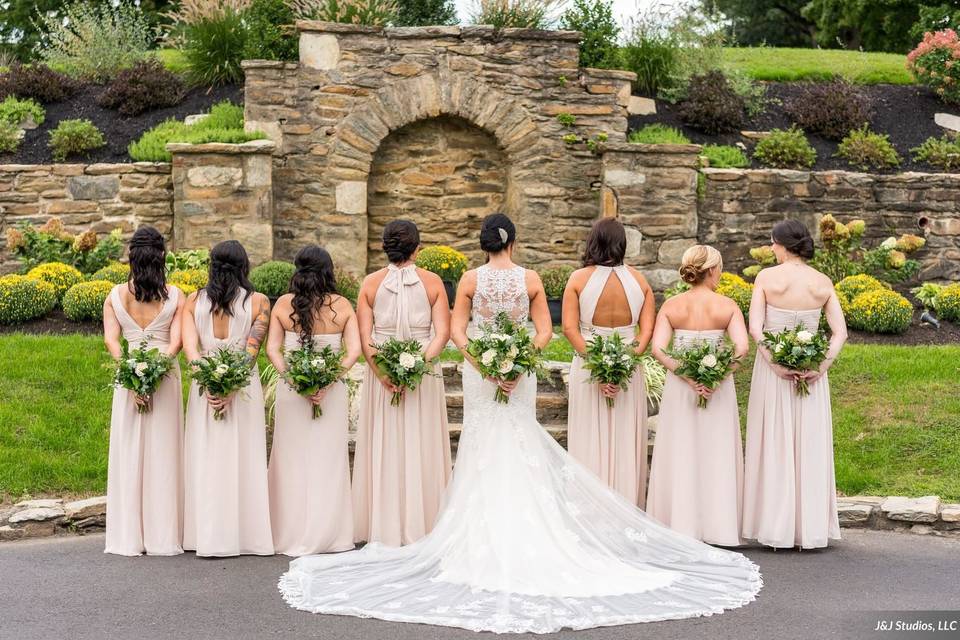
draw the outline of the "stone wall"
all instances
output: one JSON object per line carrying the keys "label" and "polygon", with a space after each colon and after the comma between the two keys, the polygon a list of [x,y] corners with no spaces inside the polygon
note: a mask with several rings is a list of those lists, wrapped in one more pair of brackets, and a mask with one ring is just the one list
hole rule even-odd
{"label": "stone wall", "polygon": [[270,260],[274,253],[272,163],[273,141],[256,140],[241,144],[191,144],[171,143],[166,146],[173,156],[172,171],[174,224],[174,245],[175,249],[208,248],[220,240],[235,239],[244,244],[253,265]]}
{"label": "stone wall", "polygon": [[60,218],[71,233],[91,229],[103,235],[118,227],[128,234],[141,224],[150,224],[170,238],[173,227],[173,193],[169,163],[138,163],[119,164],[0,165],[0,271],[16,270],[17,266],[5,249],[5,229],[22,223],[41,224],[52,217]]}
{"label": "stone wall", "polygon": [[[502,208],[517,221],[522,242],[520,258],[533,265],[574,261],[589,225],[598,216],[601,161],[582,140],[604,133],[612,143],[625,140],[632,73],[578,69],[578,33],[477,27],[380,28],[300,21],[300,64],[246,61],[245,115],[248,128],[263,130],[277,143],[274,180],[276,257],[289,259],[304,242],[322,242],[342,265],[359,274],[369,265],[365,250],[372,234],[367,212],[371,173],[378,150],[391,133],[412,123],[446,117],[456,117],[491,136],[503,157],[506,185]],[[471,217],[472,202],[465,198],[463,207],[447,211],[450,216]],[[430,221],[413,208],[406,215],[425,224]],[[575,123],[566,125],[556,118],[562,113],[575,117]],[[582,141],[568,144],[563,138],[572,133]]]}
{"label": "stone wall", "polygon": [[861,217],[867,222],[868,236],[878,239],[903,233],[925,235],[928,245],[916,255],[922,265],[920,279],[960,279],[960,175],[911,173],[880,175],[838,171],[821,171],[703,169],[705,183],[699,209],[698,238],[721,250],[731,270],[737,270],[749,263],[748,248],[769,242],[772,225],[786,218],[799,218],[815,231],[820,215],[834,213],[842,221]]}

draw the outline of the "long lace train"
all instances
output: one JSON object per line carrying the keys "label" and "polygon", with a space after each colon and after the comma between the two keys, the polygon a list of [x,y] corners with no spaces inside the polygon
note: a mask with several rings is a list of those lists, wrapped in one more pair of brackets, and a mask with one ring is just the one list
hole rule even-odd
{"label": "long lace train", "polygon": [[282,596],[292,606],[306,611],[458,627],[478,631],[548,633],[564,628],[576,629],[709,615],[752,602],[763,583],[757,567],[739,553],[716,549],[661,526],[603,484],[565,452],[535,420],[536,380],[523,379],[506,406],[493,401],[494,388],[466,364],[464,374],[465,416],[457,463],[434,531],[409,547],[391,548],[370,543],[360,551],[296,559],[279,581]]}

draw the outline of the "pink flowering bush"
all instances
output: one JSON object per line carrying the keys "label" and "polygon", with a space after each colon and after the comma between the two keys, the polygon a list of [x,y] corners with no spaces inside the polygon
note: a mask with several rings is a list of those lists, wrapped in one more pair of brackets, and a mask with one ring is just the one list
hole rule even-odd
{"label": "pink flowering bush", "polygon": [[919,83],[929,86],[946,102],[960,103],[960,38],[952,28],[939,31],[925,33],[922,41],[907,57],[907,67]]}

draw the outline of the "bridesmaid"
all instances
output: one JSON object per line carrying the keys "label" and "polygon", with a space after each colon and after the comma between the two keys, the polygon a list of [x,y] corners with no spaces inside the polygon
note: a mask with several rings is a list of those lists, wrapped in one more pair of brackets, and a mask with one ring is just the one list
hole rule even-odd
{"label": "bridesmaid", "polygon": [[[182,392],[179,364],[174,358],[174,366],[151,398],[142,397],[120,388],[114,390],[110,436],[108,474],[106,539],[105,552],[123,556],[182,554],[182,512],[181,451],[183,435]],[[148,345],[176,358],[181,346],[180,321],[185,299],[179,289],[165,284],[165,244],[162,236],[154,227],[142,226],[134,233],[129,244],[130,277],[128,282],[114,287],[104,304],[104,341],[112,357],[121,357],[121,335],[135,349],[146,339]],[[137,412],[140,405],[150,406],[148,413]]]}
{"label": "bridesmaid", "polygon": [[[191,384],[187,409],[184,453],[185,471],[184,549],[195,550],[197,555],[221,557],[245,554],[270,555],[274,554],[268,502],[264,400],[258,372],[255,366],[248,386],[227,398],[200,396],[195,382]],[[250,266],[246,251],[239,242],[231,240],[217,244],[211,251],[208,285],[188,298],[183,319],[183,344],[186,357],[191,361],[219,348],[244,349],[251,358],[256,358],[268,328],[270,309],[268,298],[254,291],[248,278]],[[213,410],[225,409],[225,419],[213,420]]]}
{"label": "bridesmaid", "polygon": [[836,500],[830,392],[827,371],[839,353],[847,337],[846,325],[837,296],[830,279],[806,264],[814,253],[812,238],[804,225],[794,219],[775,224],[772,233],[772,247],[779,265],[762,270],[756,278],[749,316],[750,333],[759,345],[765,331],[778,332],[802,324],[810,331],[817,331],[824,311],[831,335],[827,358],[818,371],[801,374],[810,384],[810,396],[799,397],[793,388],[797,374],[772,363],[768,349],[758,346],[748,407],[742,536],[775,548],[815,548],[828,546],[828,539],[840,539]]}
{"label": "bridesmaid", "polygon": [[441,279],[433,273],[417,268],[414,261],[420,245],[419,231],[412,221],[395,219],[384,227],[383,248],[389,261],[388,266],[369,275],[363,281],[359,295],[357,312],[362,348],[367,363],[362,390],[354,464],[354,497],[355,540],[381,543],[390,546],[407,545],[419,539],[432,529],[450,473],[451,457],[443,382],[437,366],[434,370],[437,376],[426,376],[416,390],[406,390],[400,406],[391,406],[391,395],[398,390],[372,363],[377,344],[391,337],[419,340],[428,360],[438,357],[448,341],[450,318],[448,301]]}
{"label": "bridesmaid", "polygon": [[[582,355],[587,348],[586,341],[595,336],[608,336],[618,333],[640,353],[645,351],[652,335],[655,316],[655,300],[651,289],[645,278],[636,270],[623,264],[626,247],[624,226],[617,219],[607,218],[595,223],[587,239],[582,268],[571,275],[563,297],[563,332],[576,352],[570,370],[568,424],[568,449],[571,455],[595,473],[609,486],[642,508],[644,503],[647,468],[647,401],[643,370],[638,368],[625,392],[615,385],[602,385],[589,382],[589,373],[583,366]],[[613,409],[607,406],[606,398],[616,398]]]}
{"label": "bridesmaid", "polygon": [[[349,410],[347,386],[342,382],[337,382],[310,397],[302,397],[281,381],[276,390],[275,427],[269,467],[270,509],[274,546],[278,553],[294,556],[343,551],[354,548],[348,445]],[[299,251],[295,259],[296,271],[291,280],[289,293],[279,298],[273,309],[266,350],[270,360],[281,375],[286,369],[283,353],[311,341],[319,350],[328,345],[340,353],[343,365],[347,370],[357,362],[361,349],[356,316],[349,300],[337,294],[333,263],[328,252],[317,245],[308,245]],[[322,406],[322,415],[313,419],[313,405]]]}
{"label": "bridesmaid", "polygon": [[[740,544],[739,530],[743,471],[743,459],[737,398],[732,375],[728,376],[714,391],[672,373],[679,364],[665,352],[672,338],[675,349],[702,342],[723,343],[725,333],[732,342],[735,356],[743,358],[749,350],[748,334],[742,313],[734,301],[714,292],[722,271],[722,257],[714,247],[695,245],[684,253],[680,270],[682,280],[692,286],[690,290],[665,301],[658,315],[652,342],[652,353],[669,371],[663,392],[647,502],[647,513],[672,529],[710,544],[733,546]],[[710,399],[706,408],[697,408],[698,395]]]}

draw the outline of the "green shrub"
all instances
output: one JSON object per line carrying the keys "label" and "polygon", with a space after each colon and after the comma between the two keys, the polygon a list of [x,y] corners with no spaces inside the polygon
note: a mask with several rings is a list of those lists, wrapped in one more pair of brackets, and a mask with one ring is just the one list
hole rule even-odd
{"label": "green shrub", "polygon": [[845,315],[847,315],[850,304],[856,297],[865,292],[883,289],[889,289],[889,285],[884,283],[870,275],[862,274],[859,274],[845,277],[834,285],[836,291],[838,295],[838,299]]}
{"label": "green shrub", "polygon": [[53,309],[57,301],[54,286],[49,283],[19,275],[7,275],[0,278],[0,324],[17,324],[46,315]]}
{"label": "green shrub", "polygon": [[901,158],[889,140],[889,135],[870,132],[867,124],[848,133],[839,144],[836,155],[846,160],[850,165],[863,170],[893,168],[899,166]]}
{"label": "green shrub", "polygon": [[733,90],[725,75],[720,70],[713,70],[704,74],[695,76],[690,79],[687,95],[678,105],[678,114],[685,125],[712,135],[740,130],[745,122],[746,104],[742,97]]}
{"label": "green shrub", "polygon": [[255,290],[269,297],[276,298],[288,292],[291,279],[297,268],[291,263],[283,261],[269,261],[252,269],[250,273],[250,280],[254,286]]}
{"label": "green shrub", "polygon": [[35,124],[39,125],[43,123],[45,118],[45,111],[43,107],[34,100],[29,98],[21,99],[11,95],[6,97],[0,104],[0,121],[8,123],[17,127],[29,117]]}
{"label": "green shrub", "polygon": [[889,289],[882,288],[869,290],[856,296],[849,304],[847,310],[847,321],[851,328],[874,333],[903,333],[911,324],[913,313],[913,306],[905,297]]}
{"label": "green shrub", "polygon": [[103,320],[103,306],[112,289],[116,285],[107,281],[88,281],[76,284],[69,289],[64,296],[62,302],[64,313],[69,319],[74,321]]}
{"label": "green shrub", "polygon": [[98,105],[111,109],[115,109],[123,116],[133,116],[160,108],[175,106],[181,102],[185,94],[185,86],[179,76],[166,69],[162,63],[154,57],[137,63],[131,68],[120,71],[110,82],[103,93],[97,99]]}
{"label": "green shrub", "polygon": [[709,144],[702,147],[702,154],[707,157],[710,167],[717,168],[741,168],[749,166],[750,162],[745,153],[737,146]]}
{"label": "green shrub", "polygon": [[949,103],[960,103],[960,67],[956,63],[960,55],[960,37],[954,29],[945,29],[941,31],[924,33],[922,41],[908,55],[907,66],[918,83],[931,87],[941,99]]}
{"label": "green shrub", "polygon": [[840,140],[850,132],[870,122],[871,111],[867,97],[858,89],[844,80],[838,79],[831,82],[805,83],[803,91],[785,105],[786,111],[796,125],[805,131],[816,134],[831,140]]}
{"label": "green shrub", "polygon": [[296,18],[292,10],[285,0],[253,0],[243,14],[246,24],[247,32],[241,59],[289,60],[297,60],[299,55],[299,42],[294,25]]}
{"label": "green shrub", "polygon": [[416,259],[416,265],[437,275],[445,282],[450,282],[456,285],[468,267],[468,260],[462,252],[445,245],[427,246],[419,252]]}
{"label": "green shrub", "polygon": [[173,270],[167,277],[168,282],[178,284],[184,284],[192,286],[198,289],[205,287],[208,281],[208,271],[199,269]]}
{"label": "green shrub", "polygon": [[115,6],[111,3],[92,3],[81,0],[68,5],[58,12],[39,12],[39,25],[45,33],[44,42],[38,49],[39,57],[45,62],[71,76],[103,83],[114,76],[119,70],[130,67],[147,56],[154,43],[155,33],[148,19],[140,9],[132,3],[121,2]]}
{"label": "green shrub", "polygon": [[123,248],[120,228],[116,229],[104,238],[100,238],[92,229],[75,236],[67,231],[59,218],[51,218],[38,228],[25,224],[6,229],[7,250],[15,257],[20,260],[26,270],[46,262],[59,262],[74,266],[83,273],[91,273],[119,259],[122,254]]}
{"label": "green shrub", "polygon": [[453,25],[458,23],[457,12],[453,0],[403,0],[403,3],[398,3],[396,19],[392,22],[396,26],[420,26]]}
{"label": "green shrub", "polygon": [[628,141],[632,143],[649,144],[690,144],[689,138],[682,133],[679,129],[658,123],[646,125],[638,130],[631,131],[628,136]]}
{"label": "green shrub", "polygon": [[53,286],[57,302],[61,300],[68,289],[78,283],[84,281],[84,277],[80,271],[74,267],[69,265],[57,262],[49,262],[38,265],[27,272],[26,276],[29,278],[49,283]]}
{"label": "green shrub", "polygon": [[945,287],[937,294],[936,301],[936,308],[938,313],[941,318],[955,322],[960,322],[960,283],[954,283]]}
{"label": "green shrub", "polygon": [[13,153],[18,149],[23,136],[23,131],[17,126],[5,121],[0,121],[0,154],[5,153]]}
{"label": "green shrub", "polygon": [[960,139],[951,139],[947,134],[939,138],[933,137],[928,138],[919,146],[911,149],[911,153],[915,161],[927,163],[947,171],[951,171],[960,167]]}
{"label": "green shrub", "polygon": [[87,280],[101,280],[108,281],[115,284],[122,284],[128,282],[130,274],[130,268],[129,264],[116,262],[100,269],[91,275]]}
{"label": "green shrub", "polygon": [[5,73],[0,74],[0,98],[14,95],[22,99],[34,99],[43,104],[59,102],[73,96],[79,89],[80,83],[66,75],[53,70],[44,64],[23,65],[18,63],[9,68]]}
{"label": "green shrub", "polygon": [[102,134],[90,120],[84,119],[67,119],[59,122],[56,128],[50,131],[50,139],[48,145],[53,151],[53,158],[57,161],[62,161],[71,156],[86,154],[95,149],[105,146],[106,142]]}
{"label": "green shrub", "polygon": [[911,289],[911,292],[919,303],[920,302],[924,309],[936,311],[937,307],[937,298],[944,288],[942,285],[931,282],[925,282],[920,285]]}
{"label": "green shrub", "polygon": [[562,29],[582,32],[582,37],[579,44],[579,66],[593,68],[607,68],[616,66],[619,61],[617,45],[620,29],[612,10],[612,0],[573,0],[572,5],[568,7],[561,19]]}
{"label": "green shrub", "polygon": [[[477,25],[492,25],[495,29],[514,28],[539,29],[548,29],[552,21],[551,12],[558,3],[554,0],[476,0],[470,19],[471,23]],[[332,4],[339,0],[328,0]]]}
{"label": "green shrub", "polygon": [[165,260],[165,270],[168,275],[172,272],[179,270],[198,270],[206,272],[210,261],[208,249],[191,249],[189,250],[181,250],[173,252],[167,252]]}
{"label": "green shrub", "polygon": [[763,165],[778,168],[791,168],[800,169],[812,167],[816,160],[816,152],[808,141],[802,130],[794,126],[787,130],[773,129],[768,136],[760,140],[755,147],[753,153],[753,158]]}
{"label": "green shrub", "polygon": [[219,15],[206,17],[182,27],[184,56],[189,68],[189,76],[195,83],[210,86],[237,83],[244,79],[241,64],[246,43],[246,31],[243,14],[225,6]]}
{"label": "green shrub", "polygon": [[560,266],[562,267],[549,268],[538,271],[541,279],[548,299],[562,299],[568,280],[574,269],[568,266]]}
{"label": "green shrub", "polygon": [[690,290],[692,286],[682,280],[678,280],[672,285],[665,289],[663,293],[664,299],[668,299],[675,296]]}
{"label": "green shrub", "polygon": [[179,142],[197,144],[210,142],[229,143],[239,143],[266,138],[265,134],[259,131],[249,132],[243,131],[243,108],[228,101],[224,101],[213,106],[207,117],[192,126],[174,119],[169,119],[144,132],[139,139],[128,146],[128,153],[135,161],[168,162],[173,158],[164,146],[170,142]]}
{"label": "green shrub", "polygon": [[346,298],[355,306],[356,305],[361,285],[360,279],[341,269],[337,269],[335,273],[336,283],[336,288],[339,294]]}
{"label": "green shrub", "polygon": [[656,96],[664,88],[670,85],[673,74],[677,66],[677,44],[670,36],[654,32],[646,33],[635,29],[627,42],[620,50],[620,66],[638,75],[633,87],[643,95]]}

